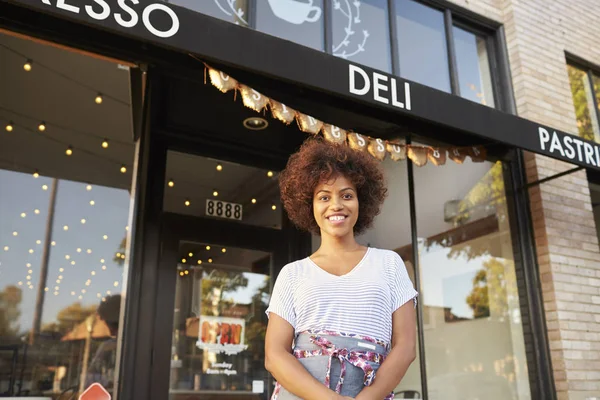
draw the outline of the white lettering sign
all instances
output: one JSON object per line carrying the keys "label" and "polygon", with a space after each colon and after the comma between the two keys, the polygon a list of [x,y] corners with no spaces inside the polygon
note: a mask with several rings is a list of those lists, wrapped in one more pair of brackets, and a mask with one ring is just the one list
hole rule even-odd
{"label": "white lettering sign", "polygon": [[552,154],[559,155],[568,159],[576,161],[596,167],[600,166],[600,147],[568,135],[559,135],[555,130],[551,133],[545,128],[539,126],[538,131],[540,146],[541,150],[546,151]]}
{"label": "white lettering sign", "polygon": [[[404,83],[403,88],[399,88],[399,84],[395,78],[388,78],[388,76],[375,72],[372,73],[372,77],[362,68],[349,63],[349,92],[359,96],[364,96],[371,93],[373,100],[379,102],[386,104],[390,104],[395,107],[408,110],[411,110],[412,105],[410,95],[411,97],[410,84],[407,82]],[[400,101],[403,96],[404,102]]]}
{"label": "white lettering sign", "polygon": [[[180,28],[180,22],[176,13],[169,7],[162,3],[156,3],[145,6],[141,6],[139,0],[118,0],[117,3],[119,10],[112,10],[109,4],[104,0],[93,0],[94,5],[86,5],[84,8],[86,14],[94,20],[102,21],[108,19],[112,12],[115,21],[124,28],[132,28],[139,24],[140,18],[140,11],[142,23],[147,30],[155,36],[162,38],[169,38],[177,34]],[[78,0],[57,0],[55,7],[62,10],[76,14],[81,14],[81,7],[74,4],[81,2]],[[169,17],[171,24],[169,29],[165,30],[160,29],[153,24],[150,17],[155,13],[161,13]],[[41,0],[42,3],[47,5],[52,6],[51,0]],[[139,9],[143,7],[143,11]]]}

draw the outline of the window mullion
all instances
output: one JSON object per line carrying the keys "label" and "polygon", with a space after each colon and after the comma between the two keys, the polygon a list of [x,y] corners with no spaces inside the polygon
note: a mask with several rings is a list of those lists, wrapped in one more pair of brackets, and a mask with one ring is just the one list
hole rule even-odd
{"label": "window mullion", "polygon": [[396,0],[388,0],[388,11],[390,34],[391,60],[392,60],[392,70],[393,74],[397,76],[401,76],[399,55],[398,44],[398,29],[396,23],[397,14],[396,5]]}
{"label": "window mullion", "polygon": [[453,25],[452,14],[450,10],[446,9],[444,13],[445,29],[447,45],[449,67],[452,93],[456,95],[460,96],[460,90],[458,76],[458,72],[455,47],[453,35]]}

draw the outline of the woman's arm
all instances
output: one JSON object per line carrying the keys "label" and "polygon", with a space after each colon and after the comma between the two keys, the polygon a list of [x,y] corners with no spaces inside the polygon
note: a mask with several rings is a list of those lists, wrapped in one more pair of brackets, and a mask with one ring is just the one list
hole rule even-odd
{"label": "woman's arm", "polygon": [[291,352],[293,337],[294,339],[294,328],[284,319],[273,313],[270,313],[265,342],[265,367],[284,388],[293,394],[305,400],[340,400],[346,398],[336,393],[328,388],[312,376],[294,356]]}
{"label": "woman's arm", "polygon": [[376,374],[376,378],[370,386],[364,388],[355,399],[357,400],[380,400],[385,398],[388,394],[394,390],[404,376],[410,365],[416,357],[416,326],[415,309],[413,301],[409,301],[394,312],[392,316],[392,349],[385,360],[381,365]]}

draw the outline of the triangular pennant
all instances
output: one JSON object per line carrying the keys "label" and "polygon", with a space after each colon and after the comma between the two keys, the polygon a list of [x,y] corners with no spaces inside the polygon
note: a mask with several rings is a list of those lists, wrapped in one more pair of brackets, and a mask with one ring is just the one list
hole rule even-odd
{"label": "triangular pennant", "polygon": [[431,148],[428,152],[428,158],[434,165],[439,166],[443,165],[446,163],[447,153],[445,149],[435,148]]}
{"label": "triangular pennant", "polygon": [[258,112],[262,111],[266,106],[269,100],[268,98],[257,91],[245,85],[240,85],[240,90],[243,100],[243,104],[247,107],[252,109]]}
{"label": "triangular pennant", "polygon": [[467,155],[468,150],[461,148],[453,147],[448,149],[448,157],[453,161],[459,164],[463,163]]}
{"label": "triangular pennant", "polygon": [[293,121],[295,117],[296,111],[288,107],[284,104],[271,99],[270,102],[271,110],[273,117],[289,125]]}
{"label": "triangular pennant", "polygon": [[377,138],[373,138],[369,140],[368,150],[369,152],[372,156],[381,161],[385,159],[386,153],[386,149],[385,144],[382,139]]}
{"label": "triangular pennant", "polygon": [[315,135],[319,133],[323,126],[323,121],[318,120],[311,116],[297,112],[296,120],[301,131]]}
{"label": "triangular pennant", "polygon": [[345,130],[333,125],[328,124],[324,124],[323,129],[322,129],[325,139],[332,143],[341,144],[346,142],[347,134]]}
{"label": "triangular pennant", "polygon": [[473,146],[468,149],[469,156],[470,156],[473,162],[483,162],[486,160],[487,156],[487,150],[485,147],[479,146]]}
{"label": "triangular pennant", "polygon": [[407,152],[408,156],[413,163],[419,167],[423,166],[427,164],[429,148],[420,146],[408,146],[408,150]]}
{"label": "triangular pennant", "polygon": [[360,151],[366,151],[368,146],[368,139],[364,136],[360,134],[356,133],[348,133],[348,139],[349,145],[352,149]]}
{"label": "triangular pennant", "polygon": [[404,145],[391,143],[387,143],[386,147],[388,152],[390,153],[390,158],[394,161],[406,160],[406,146]]}
{"label": "triangular pennant", "polygon": [[212,85],[214,86],[222,92],[225,93],[238,87],[238,83],[236,80],[224,73],[211,68],[209,68],[209,74]]}

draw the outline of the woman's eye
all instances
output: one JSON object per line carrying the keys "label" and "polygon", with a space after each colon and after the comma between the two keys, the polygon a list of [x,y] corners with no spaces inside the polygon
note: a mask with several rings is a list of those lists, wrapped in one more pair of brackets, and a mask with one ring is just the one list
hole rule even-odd
{"label": "woman's eye", "polygon": [[350,194],[346,194],[345,196],[344,194],[344,199],[345,199],[349,200],[353,198],[354,197]]}
{"label": "woman's eye", "polygon": [[323,201],[327,201],[329,198],[326,196],[322,196],[319,200]]}

